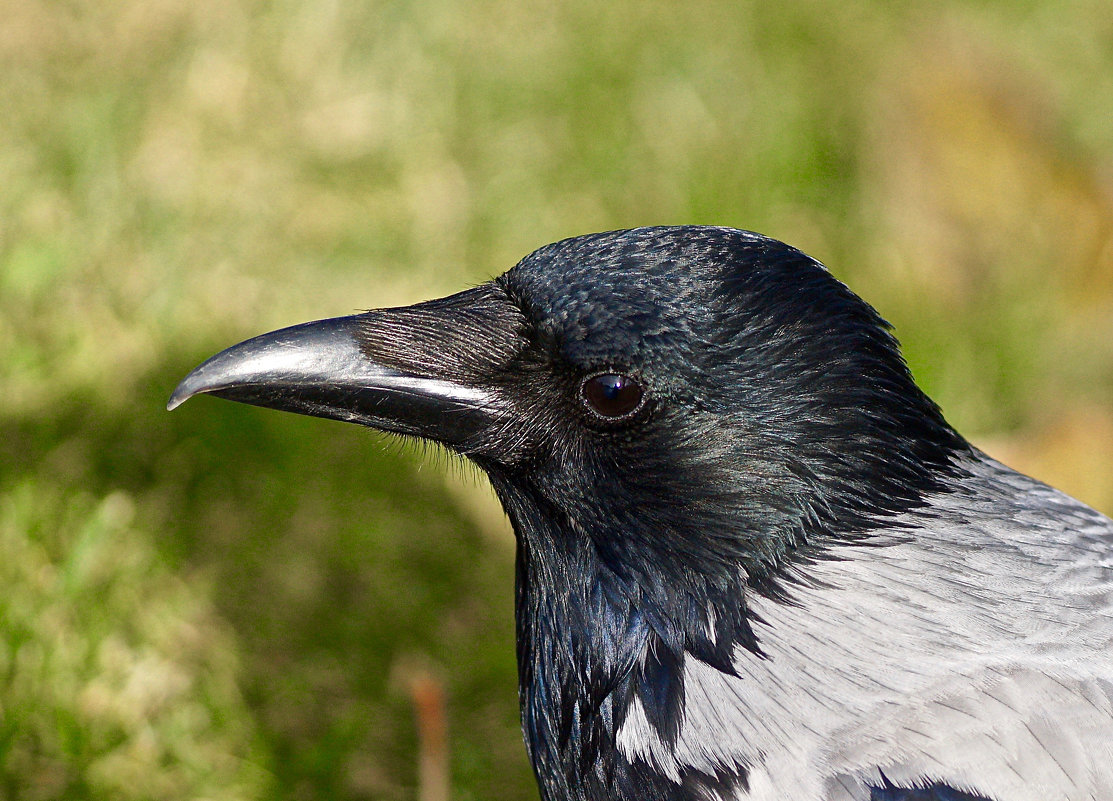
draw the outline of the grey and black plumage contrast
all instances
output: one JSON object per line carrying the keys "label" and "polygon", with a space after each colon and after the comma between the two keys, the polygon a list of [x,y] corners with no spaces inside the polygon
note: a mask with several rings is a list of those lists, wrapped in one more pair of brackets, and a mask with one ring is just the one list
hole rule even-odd
{"label": "grey and black plumage contrast", "polygon": [[209,359],[180,384],[169,405],[204,392],[252,404],[335,418],[438,442],[472,460],[488,474],[517,534],[517,626],[522,724],[528,751],[545,801],[621,799],[1037,801],[1113,800],[1113,521],[1055,490],[1006,468],[966,443],[914,383],[885,324],[873,310],[806,254],[760,235],[720,227],[643,228],[581,237],[543,247],[493,281],[440,300],[297,326],[249,340]]}

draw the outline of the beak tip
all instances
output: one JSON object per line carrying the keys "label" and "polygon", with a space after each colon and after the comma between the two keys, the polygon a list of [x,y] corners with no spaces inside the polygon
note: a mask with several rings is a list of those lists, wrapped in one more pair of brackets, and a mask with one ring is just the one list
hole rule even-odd
{"label": "beak tip", "polygon": [[172,411],[183,403],[189,398],[181,396],[175,391],[168,400],[166,404],[166,411]]}
{"label": "beak tip", "polygon": [[221,371],[211,369],[210,364],[222,354],[201,364],[184,377],[177,385],[168,399],[166,405],[167,411],[173,411],[194,396],[220,389],[227,384]]}
{"label": "beak tip", "polygon": [[265,387],[270,384],[282,386],[284,382],[297,379],[301,374],[334,366],[331,362],[350,363],[359,355],[359,346],[352,334],[355,318],[347,317],[302,324],[258,336],[227,348],[201,363],[182,379],[167,400],[166,409],[172,411],[194,396],[207,393],[220,393],[231,399],[251,403],[258,400],[257,393],[241,391],[247,388]]}
{"label": "beak tip", "polygon": [[170,396],[166,404],[167,411],[172,411],[194,396],[198,392],[193,388],[188,386],[190,377],[188,377],[179,383]]}

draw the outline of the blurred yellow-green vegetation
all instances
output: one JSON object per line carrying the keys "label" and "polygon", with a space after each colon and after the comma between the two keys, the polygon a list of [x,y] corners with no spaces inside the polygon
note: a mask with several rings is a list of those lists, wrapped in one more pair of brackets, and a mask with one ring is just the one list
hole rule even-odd
{"label": "blurred yellow-green vegetation", "polygon": [[915,373],[957,427],[994,455],[1113,512],[1113,18],[1107,0],[910,0],[906,2],[664,2],[397,0],[0,0],[0,799],[442,799],[419,762],[440,757],[420,740],[414,701],[430,683],[446,697],[450,797],[496,801],[536,797],[517,729],[512,619],[512,540],[481,479],[356,428],[200,398],[169,416],[162,407],[175,382],[202,358],[244,337],[290,323],[444,294],[501,272],[537,246],[569,235],[644,224],[709,223],[756,229],[816,255],[894,323]]}

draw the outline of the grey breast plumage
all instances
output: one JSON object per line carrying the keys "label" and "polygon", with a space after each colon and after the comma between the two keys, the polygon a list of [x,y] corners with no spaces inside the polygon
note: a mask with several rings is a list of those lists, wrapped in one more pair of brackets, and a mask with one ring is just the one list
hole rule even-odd
{"label": "grey breast plumage", "polygon": [[888,543],[845,544],[838,560],[812,564],[789,604],[752,599],[767,660],[740,654],[734,678],[691,659],[685,664],[686,716],[677,745],[667,748],[635,712],[618,735],[628,757],[649,760],[668,774],[740,763],[749,765],[749,783],[736,798],[757,801],[789,798],[861,801],[886,780],[912,787],[928,778],[1004,801],[1113,800],[1113,521],[1060,492],[979,454],[966,465],[971,476],[924,508],[894,522]]}

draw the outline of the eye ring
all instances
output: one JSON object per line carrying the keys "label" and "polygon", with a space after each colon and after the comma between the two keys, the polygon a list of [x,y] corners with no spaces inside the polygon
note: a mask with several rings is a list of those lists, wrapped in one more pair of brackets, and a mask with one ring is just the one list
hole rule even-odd
{"label": "eye ring", "polygon": [[643,407],[645,399],[645,390],[642,384],[634,378],[624,373],[606,371],[593,374],[584,378],[580,385],[579,392],[581,401],[591,414],[597,418],[609,422],[621,421],[634,415]]}

